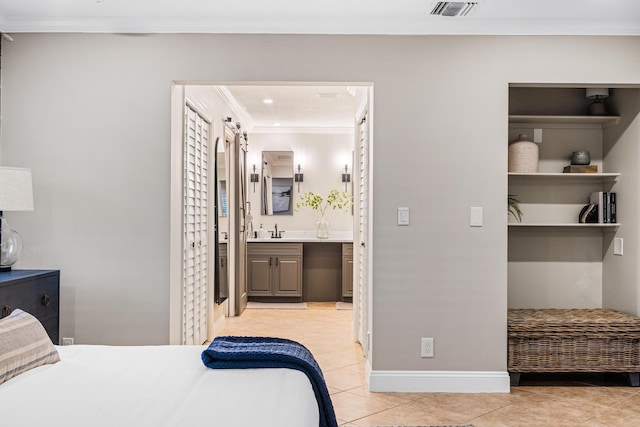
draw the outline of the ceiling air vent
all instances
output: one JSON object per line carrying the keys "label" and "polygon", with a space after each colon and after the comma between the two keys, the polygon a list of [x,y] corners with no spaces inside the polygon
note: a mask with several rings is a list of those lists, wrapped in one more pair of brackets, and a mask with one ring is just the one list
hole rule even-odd
{"label": "ceiling air vent", "polygon": [[479,2],[437,2],[429,15],[446,16],[453,17],[462,16],[466,16]]}

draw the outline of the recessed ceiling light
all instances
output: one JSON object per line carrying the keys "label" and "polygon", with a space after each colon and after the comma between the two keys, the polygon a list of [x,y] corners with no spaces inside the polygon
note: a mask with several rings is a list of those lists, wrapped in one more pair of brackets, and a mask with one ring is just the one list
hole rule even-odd
{"label": "recessed ceiling light", "polygon": [[273,100],[269,98],[265,98],[264,100],[263,98],[263,103],[266,104],[273,104]]}
{"label": "recessed ceiling light", "polygon": [[277,126],[281,126],[281,124],[279,123],[274,123],[274,126],[279,127]]}

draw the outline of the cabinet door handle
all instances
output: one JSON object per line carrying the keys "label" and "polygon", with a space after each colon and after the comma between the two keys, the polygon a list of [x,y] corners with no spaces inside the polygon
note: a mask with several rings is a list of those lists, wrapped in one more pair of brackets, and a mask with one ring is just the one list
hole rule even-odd
{"label": "cabinet door handle", "polygon": [[44,294],[42,298],[42,305],[47,306],[49,306],[51,301],[50,295]]}
{"label": "cabinet door handle", "polygon": [[11,313],[12,309],[10,306],[6,305],[5,305],[2,310],[2,315],[0,317],[5,317],[9,315]]}
{"label": "cabinet door handle", "polygon": [[223,268],[224,266],[224,260],[222,259],[220,259],[220,267]]}
{"label": "cabinet door handle", "polygon": [[269,260],[269,266],[273,265],[272,264],[272,259],[274,258],[270,257]]}

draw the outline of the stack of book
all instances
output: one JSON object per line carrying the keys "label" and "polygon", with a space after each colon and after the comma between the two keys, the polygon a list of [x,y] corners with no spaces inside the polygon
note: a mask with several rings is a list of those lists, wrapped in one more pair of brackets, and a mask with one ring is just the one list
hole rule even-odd
{"label": "stack of book", "polygon": [[598,166],[596,165],[568,165],[570,166],[565,166],[563,170],[563,173],[598,173]]}
{"label": "stack of book", "polygon": [[597,206],[598,216],[598,223],[617,223],[616,206],[616,192],[606,192],[600,191],[591,193],[590,198],[590,204]]}

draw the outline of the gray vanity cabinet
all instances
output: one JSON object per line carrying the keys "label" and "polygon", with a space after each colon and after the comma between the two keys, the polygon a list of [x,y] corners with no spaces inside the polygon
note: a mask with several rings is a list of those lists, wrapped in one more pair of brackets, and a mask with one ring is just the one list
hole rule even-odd
{"label": "gray vanity cabinet", "polygon": [[253,242],[248,244],[247,264],[248,292],[248,297],[302,297],[302,264],[303,256],[302,243],[273,243]]}
{"label": "gray vanity cabinet", "polygon": [[353,298],[353,243],[342,243],[342,298],[344,299]]}

